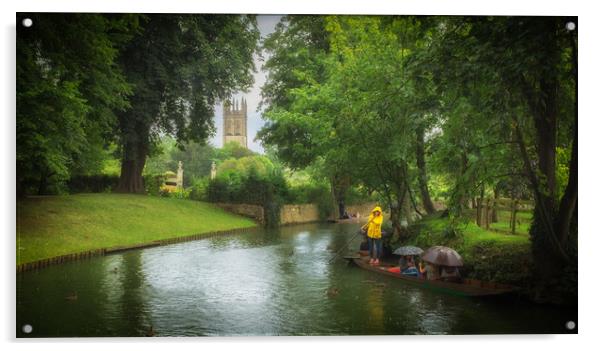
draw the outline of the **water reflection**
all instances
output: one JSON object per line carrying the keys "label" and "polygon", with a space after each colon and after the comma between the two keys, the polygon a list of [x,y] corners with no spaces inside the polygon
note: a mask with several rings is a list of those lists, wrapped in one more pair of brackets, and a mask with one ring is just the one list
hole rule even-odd
{"label": "water reflection", "polygon": [[[330,261],[337,251],[349,241],[357,229],[357,225],[312,224],[219,237],[135,251],[52,267],[36,272],[28,272],[17,277],[17,332],[19,336],[141,336],[152,326],[158,336],[213,335],[305,335],[397,334],[564,332],[566,313],[553,309],[530,305],[502,304],[441,295],[351,266],[341,259]],[[35,332],[30,335],[23,335],[19,327],[25,323],[33,324]],[[77,300],[68,300],[64,296],[77,292]],[[357,237],[353,245],[360,244]]]}

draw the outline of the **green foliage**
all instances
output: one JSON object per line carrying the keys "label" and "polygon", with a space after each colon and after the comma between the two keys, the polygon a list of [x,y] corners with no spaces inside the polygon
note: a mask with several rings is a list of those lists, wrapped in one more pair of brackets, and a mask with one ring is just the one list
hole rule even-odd
{"label": "green foliage", "polygon": [[252,156],[255,154],[253,151],[244,147],[236,142],[232,141],[227,143],[220,149],[216,149],[214,154],[215,159],[220,160],[225,160],[230,158],[239,159],[243,157]]}
{"label": "green foliage", "polygon": [[462,256],[464,263],[462,270],[464,276],[481,280],[512,284],[519,286],[527,287],[531,285],[532,271],[533,266],[528,237],[524,235],[509,235],[488,231],[471,223],[460,225],[454,235],[449,235],[450,226],[449,219],[436,214],[428,217],[412,226],[410,238],[402,244],[415,245],[424,249],[437,245],[447,246],[453,248]]}
{"label": "green foliage", "polygon": [[99,174],[101,175],[89,175],[91,176],[83,175],[71,177],[68,181],[67,185],[70,194],[79,193],[94,193],[109,192],[113,190],[117,185],[119,177],[114,175]]}
{"label": "green foliage", "polygon": [[209,177],[204,177],[206,178],[195,179],[190,190],[190,199],[200,201],[209,201],[208,196],[208,192],[207,194],[209,183]]}
{"label": "green foliage", "polygon": [[162,191],[161,189],[166,179],[165,173],[162,174],[148,174],[144,175],[144,179],[145,191],[147,194],[157,196],[162,195]]}
{"label": "green foliage", "polygon": [[333,213],[332,199],[330,187],[327,183],[315,183],[307,183],[291,186],[288,193],[288,203],[305,204],[311,203],[316,205],[317,203],[319,215],[321,220],[327,220]]}
{"label": "green foliage", "polygon": [[17,149],[17,190],[19,194],[33,193],[46,194],[52,186],[56,188],[72,175],[99,173],[104,143],[104,135],[112,133],[116,120],[115,113],[128,107],[128,96],[131,92],[131,86],[126,83],[116,62],[119,51],[137,29],[139,15],[65,14],[37,13],[32,14],[19,14],[19,19],[29,17],[36,24],[30,27],[17,26],[17,123],[16,127]]}
{"label": "green foliage", "polygon": [[135,86],[131,102],[131,108],[119,115],[120,127],[119,141],[122,151],[122,159],[128,166],[128,172],[123,173],[119,191],[139,192],[139,181],[146,159],[161,135],[166,134],[174,137],[180,147],[188,141],[203,142],[214,132],[213,118],[213,107],[218,100],[227,98],[235,91],[246,88],[252,84],[253,56],[259,36],[254,17],[245,15],[199,15],[154,14],[147,15],[140,34],[130,41],[120,56],[120,62],[128,81]]}
{"label": "green foliage", "polygon": [[378,197],[373,193],[369,194],[368,190],[359,186],[355,186],[348,188],[345,194],[346,204],[350,205],[354,205],[363,204],[369,202],[379,202]]}
{"label": "green foliage", "polygon": [[[270,122],[258,135],[265,144],[278,146],[278,156],[292,167],[303,167],[317,163],[336,189],[340,181],[347,186],[357,181],[370,191],[378,191],[388,207],[394,209],[396,228],[400,227],[400,212],[409,196],[407,191],[413,175],[410,168],[415,152],[415,130],[428,122],[426,97],[417,95],[425,81],[411,64],[411,55],[420,44],[414,40],[422,34],[416,18],[396,18],[392,21],[379,17],[330,16],[317,19],[310,26],[302,26],[291,23],[291,27],[283,27],[270,38],[288,43],[297,43],[298,37],[308,38],[313,31],[323,27],[328,37],[327,46],[309,42],[322,54],[308,58],[302,55],[303,49],[291,44],[289,50],[305,59],[301,65],[303,72],[295,71],[300,78],[296,80],[274,74],[273,82],[268,82],[265,87],[268,97],[263,100],[270,104],[265,116]],[[294,71],[298,62],[289,58],[289,54],[277,50],[265,66],[280,73],[286,68]],[[274,94],[273,87],[279,87],[284,90]],[[317,65],[321,69],[313,70]],[[287,66],[295,62],[295,66]]]}
{"label": "green foliage", "polygon": [[561,198],[568,183],[569,174],[570,153],[570,149],[568,148],[556,147],[556,170],[555,174],[556,178],[556,192],[558,200]]}
{"label": "green foliage", "polygon": [[165,196],[165,197],[169,197],[179,199],[189,199],[192,191],[192,189],[179,188],[172,192],[167,192]]}
{"label": "green foliage", "polygon": [[[185,144],[178,147],[176,140],[168,136],[161,138],[161,139],[153,150],[153,154],[147,160],[143,174],[157,174],[165,172],[169,170],[173,171],[177,170],[179,161],[183,162],[184,176],[184,187],[187,188],[193,186],[198,181],[210,176],[212,161],[219,165],[228,160],[230,164],[235,163],[237,159],[256,155],[254,152],[241,146],[237,143],[228,143],[222,148],[216,148],[210,145],[191,142]],[[250,158],[244,162],[253,163],[262,163],[259,168],[270,167],[270,160],[255,160]]]}
{"label": "green foliage", "polygon": [[232,177],[233,174],[238,175],[248,175],[252,172],[256,172],[259,176],[264,177],[273,172],[275,168],[271,161],[265,156],[256,155],[254,156],[245,156],[238,159],[232,158],[226,160],[219,164],[217,171],[218,177],[225,178]]}

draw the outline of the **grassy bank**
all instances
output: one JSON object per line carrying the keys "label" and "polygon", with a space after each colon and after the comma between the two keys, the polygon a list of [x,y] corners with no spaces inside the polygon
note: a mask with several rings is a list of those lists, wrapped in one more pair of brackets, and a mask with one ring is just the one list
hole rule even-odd
{"label": "grassy bank", "polygon": [[107,247],[136,244],[206,232],[256,226],[252,220],[228,213],[210,204],[194,201],[138,195],[118,194],[81,194],[65,196],[35,197],[17,201],[17,264],[25,263],[61,255]]}
{"label": "grassy bank", "polygon": [[[530,278],[531,259],[530,242],[526,230],[522,230],[513,235],[482,229],[472,222],[460,226],[461,233],[455,234],[446,232],[448,218],[441,218],[435,215],[427,217],[412,226],[410,238],[408,244],[415,245],[424,248],[436,245],[452,247],[463,257],[465,265],[462,270],[467,277],[490,281],[525,286]],[[522,225],[528,227],[526,220]]]}

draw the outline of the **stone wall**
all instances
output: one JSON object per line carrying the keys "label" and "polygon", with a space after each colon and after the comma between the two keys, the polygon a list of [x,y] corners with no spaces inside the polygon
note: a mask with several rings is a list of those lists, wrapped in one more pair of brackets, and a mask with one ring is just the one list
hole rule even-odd
{"label": "stone wall", "polygon": [[[280,213],[280,224],[282,225],[315,222],[320,220],[320,216],[317,204],[289,204],[281,206]],[[264,211],[262,207],[258,205],[242,204],[216,203],[215,205],[229,212],[251,218],[261,224],[264,222]],[[359,213],[361,218],[367,218],[372,210],[376,205],[376,203],[366,203],[366,204],[346,206],[346,210],[350,215]]]}
{"label": "stone wall", "polygon": [[320,220],[318,206],[314,204],[303,204],[299,205],[283,205],[280,211],[280,221],[281,225],[300,223],[314,222]]}
{"label": "stone wall", "polygon": [[264,220],[264,210],[262,206],[249,204],[242,204],[220,203],[215,203],[215,205],[229,212],[233,213],[254,219],[256,221],[261,224]]}

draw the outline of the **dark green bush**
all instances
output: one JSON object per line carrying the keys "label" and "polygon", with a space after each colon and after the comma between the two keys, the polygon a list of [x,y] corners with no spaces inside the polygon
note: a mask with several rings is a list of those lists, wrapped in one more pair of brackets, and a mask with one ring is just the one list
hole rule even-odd
{"label": "dark green bush", "polygon": [[207,201],[214,202],[245,203],[263,206],[265,215],[264,222],[269,226],[279,225],[280,209],[282,205],[289,196],[286,181],[282,173],[277,170],[272,171],[267,175],[261,175],[252,167],[247,174],[240,175],[239,173],[231,172],[222,174],[217,178],[209,181],[206,186],[205,197]]}
{"label": "dark green bush", "polygon": [[149,174],[143,176],[143,179],[146,193],[152,195],[157,196],[161,195],[161,188],[165,181],[165,176],[162,174]]}
{"label": "dark green bush", "polygon": [[324,183],[310,183],[291,187],[289,190],[287,202],[297,204],[305,204],[310,203],[317,204],[320,217],[323,220],[329,218],[333,210],[333,205],[330,187]]}
{"label": "dark green bush", "polygon": [[193,200],[200,201],[208,201],[208,195],[207,195],[209,184],[209,178],[201,178],[199,179],[195,179],[192,184],[190,191],[190,195],[189,198]]}
{"label": "dark green bush", "polygon": [[69,193],[99,193],[112,191],[117,185],[119,181],[119,176],[113,175],[97,174],[99,175],[85,175],[75,176],[69,179],[67,183],[67,186]]}

